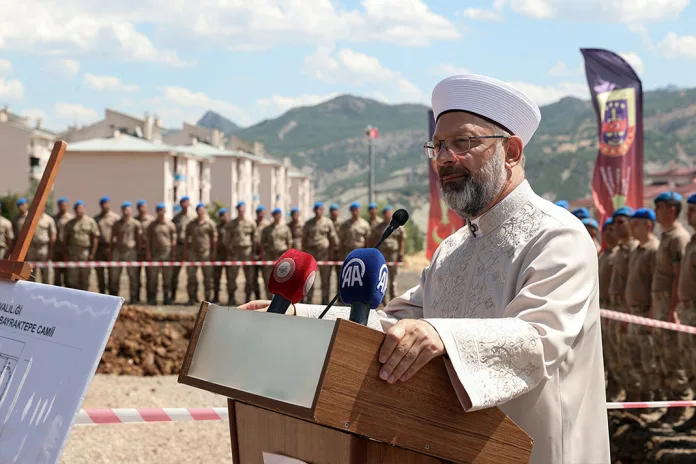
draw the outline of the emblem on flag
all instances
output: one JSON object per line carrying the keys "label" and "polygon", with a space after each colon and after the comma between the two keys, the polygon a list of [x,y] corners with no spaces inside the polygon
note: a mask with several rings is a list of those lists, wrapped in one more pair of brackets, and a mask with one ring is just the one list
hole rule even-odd
{"label": "emblem on flag", "polygon": [[597,99],[602,117],[602,122],[600,128],[600,154],[612,157],[620,157],[626,155],[632,146],[636,132],[635,101],[635,88],[625,88],[597,94]]}

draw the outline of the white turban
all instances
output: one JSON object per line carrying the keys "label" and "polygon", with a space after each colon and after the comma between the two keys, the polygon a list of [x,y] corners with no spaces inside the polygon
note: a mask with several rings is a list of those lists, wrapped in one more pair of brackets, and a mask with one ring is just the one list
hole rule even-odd
{"label": "white turban", "polygon": [[432,94],[432,104],[435,120],[444,112],[456,110],[464,111],[482,116],[502,126],[513,134],[520,137],[526,146],[540,124],[541,116],[538,106],[526,95],[516,88],[504,82],[484,76],[468,74],[452,76],[440,81],[435,87]]}

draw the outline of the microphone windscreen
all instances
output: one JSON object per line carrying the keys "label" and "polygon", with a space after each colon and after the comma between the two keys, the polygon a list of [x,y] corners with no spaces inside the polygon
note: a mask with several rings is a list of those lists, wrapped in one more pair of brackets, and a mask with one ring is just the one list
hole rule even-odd
{"label": "microphone windscreen", "polygon": [[409,215],[407,211],[403,209],[397,209],[393,214],[391,223],[394,223],[395,225],[402,226],[408,221],[409,217]]}
{"label": "microphone windscreen", "polygon": [[362,302],[369,303],[371,309],[376,309],[383,300],[388,280],[388,271],[385,259],[381,252],[373,248],[363,248],[352,251],[346,258],[342,267],[340,279],[340,296],[344,303]]}
{"label": "microphone windscreen", "polygon": [[276,262],[270,276],[269,280],[268,289],[271,294],[282,296],[294,304],[299,303],[310,290],[314,282],[316,276],[317,264],[316,260],[310,254],[294,249],[290,249],[283,254]]}

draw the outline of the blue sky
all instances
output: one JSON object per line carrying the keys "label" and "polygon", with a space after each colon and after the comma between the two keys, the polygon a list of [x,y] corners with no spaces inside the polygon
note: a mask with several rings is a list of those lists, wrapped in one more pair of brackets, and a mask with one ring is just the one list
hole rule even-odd
{"label": "blue sky", "polygon": [[472,0],[256,0],[252,2],[216,0],[122,0],[108,3],[89,0],[22,0],[0,0],[0,67],[0,103],[31,118],[42,117],[44,126],[58,131],[73,123],[86,124],[101,119],[106,106],[140,117],[147,111],[157,114],[167,127],[179,127],[182,121],[194,123],[209,108],[245,126],[279,115],[291,107],[317,103],[339,94],[350,93],[391,103],[412,102],[428,103],[432,87],[445,76],[465,71],[489,75],[516,84],[540,104],[551,103],[566,95],[588,98],[580,47],[606,48],[623,54],[641,76],[645,90],[667,86],[696,87],[696,6],[689,0]]}

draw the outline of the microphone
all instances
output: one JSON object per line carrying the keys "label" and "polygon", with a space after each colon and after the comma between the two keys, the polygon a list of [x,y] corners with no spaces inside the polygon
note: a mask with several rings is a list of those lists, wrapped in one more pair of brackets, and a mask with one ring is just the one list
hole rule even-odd
{"label": "microphone", "polygon": [[374,248],[379,248],[383,241],[387,238],[399,227],[403,226],[409,219],[409,215],[407,211],[403,209],[399,209],[394,212],[391,219],[390,223],[384,231],[380,239],[377,243]]}
{"label": "microphone", "polygon": [[317,262],[310,254],[294,249],[289,249],[276,262],[269,278],[268,291],[274,295],[267,311],[268,313],[285,314],[290,304],[299,303],[312,287],[316,276]]}
{"label": "microphone", "polygon": [[352,251],[345,260],[341,271],[340,294],[343,301],[351,306],[349,320],[362,325],[367,325],[370,309],[376,309],[384,299],[388,278],[388,270],[385,259],[381,253],[375,248],[364,248]]}

